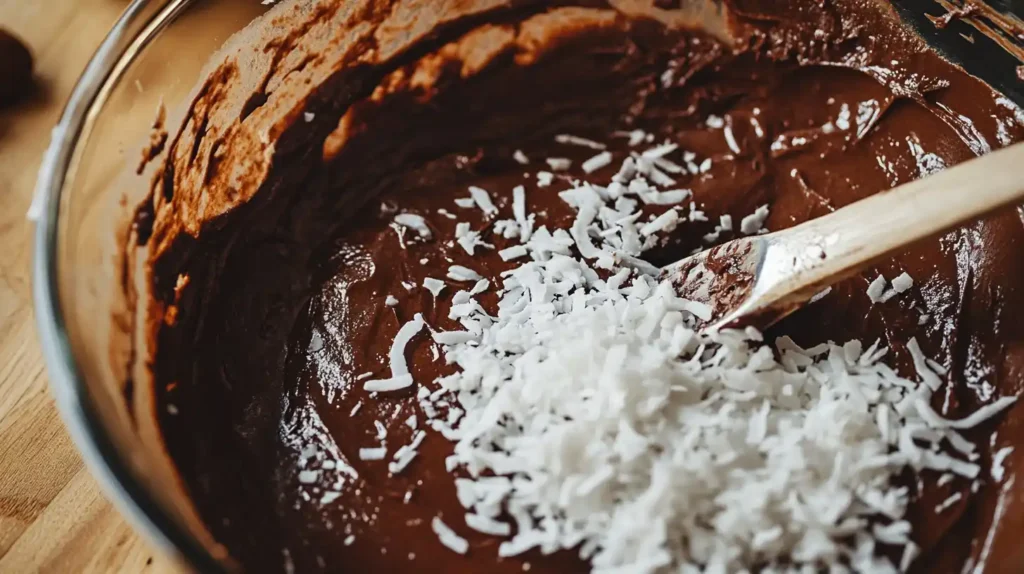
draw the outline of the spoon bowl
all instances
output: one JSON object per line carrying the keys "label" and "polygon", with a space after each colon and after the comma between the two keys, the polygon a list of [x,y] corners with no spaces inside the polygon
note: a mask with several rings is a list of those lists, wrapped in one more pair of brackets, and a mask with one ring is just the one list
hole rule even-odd
{"label": "spoon bowl", "polygon": [[705,330],[752,327],[763,329],[795,311],[833,284],[858,272],[917,241],[940,234],[958,226],[1024,200],[1024,178],[1019,177],[1019,166],[1024,164],[1024,144],[1016,144],[854,203],[821,217],[791,228],[765,234],[738,238],[661,268],[659,279],[671,282],[680,297],[708,305],[713,311],[703,326]]}

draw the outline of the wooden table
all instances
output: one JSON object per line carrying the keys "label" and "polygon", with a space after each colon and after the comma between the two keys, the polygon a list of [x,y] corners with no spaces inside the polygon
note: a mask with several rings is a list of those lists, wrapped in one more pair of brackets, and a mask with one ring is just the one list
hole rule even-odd
{"label": "wooden table", "polygon": [[22,573],[39,572],[181,572],[172,560],[159,554],[132,530],[109,502],[105,500],[80,459],[61,422],[49,392],[32,313],[30,272],[32,227],[25,218],[42,153],[49,142],[49,134],[75,82],[100,40],[128,2],[121,0],[0,0],[0,26],[17,33],[31,48],[35,56],[39,94],[30,101],[0,113],[0,327],[0,572]]}

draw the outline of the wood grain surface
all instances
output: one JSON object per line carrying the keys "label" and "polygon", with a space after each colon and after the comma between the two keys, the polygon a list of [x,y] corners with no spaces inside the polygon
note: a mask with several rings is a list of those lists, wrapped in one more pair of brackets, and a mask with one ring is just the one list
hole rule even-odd
{"label": "wood grain surface", "polygon": [[172,559],[158,553],[132,530],[103,495],[82,463],[61,422],[50,394],[34,326],[31,302],[30,274],[32,227],[25,217],[42,154],[49,141],[49,134],[75,82],[98,44],[127,3],[123,0],[0,0],[0,27],[10,30],[27,43],[35,56],[37,91],[31,99],[11,109],[0,111],[0,573],[64,572],[182,572]]}

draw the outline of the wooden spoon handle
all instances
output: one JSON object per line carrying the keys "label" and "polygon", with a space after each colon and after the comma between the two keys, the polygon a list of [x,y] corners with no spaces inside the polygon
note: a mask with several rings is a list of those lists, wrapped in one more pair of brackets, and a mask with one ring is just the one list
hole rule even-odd
{"label": "wooden spoon handle", "polygon": [[[827,215],[773,235],[782,243],[804,242],[811,237],[831,238],[824,250],[826,255],[820,262],[806,267],[797,283],[823,285],[831,283],[919,240],[933,236],[1012,204],[1024,201],[1024,144],[1016,144],[854,203]],[[800,287],[790,283],[789,288]]]}

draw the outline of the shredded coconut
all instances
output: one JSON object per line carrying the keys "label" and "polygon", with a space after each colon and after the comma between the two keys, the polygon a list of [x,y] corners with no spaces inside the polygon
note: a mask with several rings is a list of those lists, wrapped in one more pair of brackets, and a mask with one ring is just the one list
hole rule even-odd
{"label": "shredded coconut", "polygon": [[497,252],[504,262],[526,256],[528,253],[527,247],[520,245],[515,245]]}
{"label": "shredded coconut", "polygon": [[412,385],[413,380],[409,371],[405,355],[405,348],[411,340],[425,325],[421,314],[417,313],[413,319],[401,327],[396,335],[389,352],[390,371],[392,375],[390,379],[374,380],[367,380],[363,386],[364,390],[371,392],[385,392],[403,389]]}
{"label": "shredded coconut", "polygon": [[476,272],[463,266],[457,265],[451,265],[449,269],[447,276],[450,279],[457,281],[477,281],[483,278]]}
{"label": "shredded coconut", "polygon": [[511,535],[511,526],[507,523],[501,522],[490,517],[473,513],[465,514],[465,521],[467,526],[479,532],[486,534],[505,537]]}
{"label": "shredded coconut", "polygon": [[644,236],[648,236],[658,232],[667,232],[674,229],[679,219],[678,214],[675,210],[670,209],[642,227],[639,231],[640,235]]}
{"label": "shredded coconut", "polygon": [[414,230],[420,238],[427,240],[432,239],[432,233],[424,218],[420,215],[408,213],[402,213],[397,215],[393,218],[396,223]]}
{"label": "shredded coconut", "polygon": [[1004,479],[1005,471],[1003,464],[1005,460],[1013,451],[1014,447],[1007,446],[1000,449],[992,456],[991,471],[992,478],[997,482],[1000,482]]}
{"label": "shredded coconut", "polygon": [[886,282],[885,278],[881,274],[869,284],[867,291],[868,298],[872,303],[876,303],[880,302],[884,293]]}
{"label": "shredded coconut", "polygon": [[387,453],[386,447],[376,447],[372,448],[360,448],[358,453],[360,460],[367,461],[377,461],[382,460],[386,457]]}
{"label": "shredded coconut", "polygon": [[468,541],[456,533],[442,521],[440,517],[434,517],[431,523],[432,529],[439,539],[442,544],[454,552],[461,554],[465,554],[468,549]]}
{"label": "shredded coconut", "polygon": [[647,133],[640,129],[635,129],[628,132],[615,132],[613,135],[617,137],[623,137],[628,138],[628,146],[635,147],[647,141],[648,137]]}
{"label": "shredded coconut", "polygon": [[428,277],[423,280],[423,286],[436,298],[442,291],[446,286],[444,282],[438,279]]}
{"label": "shredded coconut", "polygon": [[474,186],[470,186],[469,189],[473,202],[487,215],[491,215],[495,214],[499,211],[492,201],[488,192],[481,188]]}
{"label": "shredded coconut", "polygon": [[913,280],[908,273],[905,272],[893,279],[891,283],[893,290],[897,293],[902,293],[911,288],[913,284]]}
{"label": "shredded coconut", "polygon": [[474,255],[476,247],[481,247],[493,249],[493,245],[487,243],[482,240],[479,232],[472,230],[469,222],[460,222],[456,224],[455,234],[456,242],[470,255]]}
{"label": "shredded coconut", "polygon": [[744,234],[749,235],[759,233],[763,229],[764,223],[767,219],[769,215],[769,209],[767,205],[762,205],[755,210],[755,212],[743,218],[740,224],[740,231]]}
{"label": "shredded coconut", "polygon": [[[417,390],[416,396],[427,426],[455,444],[444,466],[459,473],[454,485],[469,528],[501,539],[498,556],[575,551],[597,572],[738,571],[785,562],[788,572],[827,570],[833,564],[858,572],[892,571],[894,567],[876,544],[903,545],[900,566],[907,567],[918,554],[906,515],[912,492],[893,481],[905,469],[928,469],[976,481],[981,470],[975,445],[957,431],[976,426],[1013,404],[1017,397],[997,398],[961,420],[944,419],[929,404],[944,381],[913,338],[906,345],[916,373],[906,378],[881,361],[889,351],[877,342],[865,349],[860,340],[802,348],[786,337],[766,343],[758,330],[703,332],[696,327],[712,308],[679,298],[672,284],[657,281],[659,270],[640,258],[656,242],[653,235],[687,223],[675,207],[648,221],[640,207],[669,199],[684,201],[688,190],[660,191],[674,164],[657,162],[677,150],[664,144],[627,158],[609,183],[576,182],[558,195],[577,212],[569,229],[533,228],[522,187],[512,190],[514,240],[498,253],[516,266],[500,274],[496,309],[486,309],[474,298],[491,285],[468,267],[450,266],[447,278],[476,285],[453,296],[449,317],[462,327],[431,334],[455,372]],[[431,524],[441,543],[464,554],[469,544],[436,516]],[[764,204],[740,223],[741,233],[762,233],[769,207]],[[416,452],[413,443],[397,450],[388,468],[395,472]],[[391,350],[403,349],[415,332],[407,323]],[[868,290],[873,302],[883,295],[886,281],[880,276]],[[392,377],[408,371],[391,356]],[[733,221],[722,215],[717,228],[732,231]],[[650,140],[642,131],[635,146]],[[529,220],[531,234],[518,233]]]}
{"label": "shredded coconut", "polygon": [[548,158],[545,160],[549,167],[553,171],[563,171],[568,170],[571,166],[571,160],[567,158]]}
{"label": "shredded coconut", "polygon": [[962,499],[962,493],[958,492],[950,496],[938,505],[936,506],[935,511],[937,513],[941,513],[949,508]]}
{"label": "shredded coconut", "polygon": [[581,167],[585,174],[590,174],[611,164],[612,162],[612,155],[609,151],[604,151],[588,159],[582,163]]}
{"label": "shredded coconut", "polygon": [[559,134],[555,136],[555,141],[558,143],[586,147],[597,150],[603,150],[607,147],[605,144],[585,138],[567,134]]}

